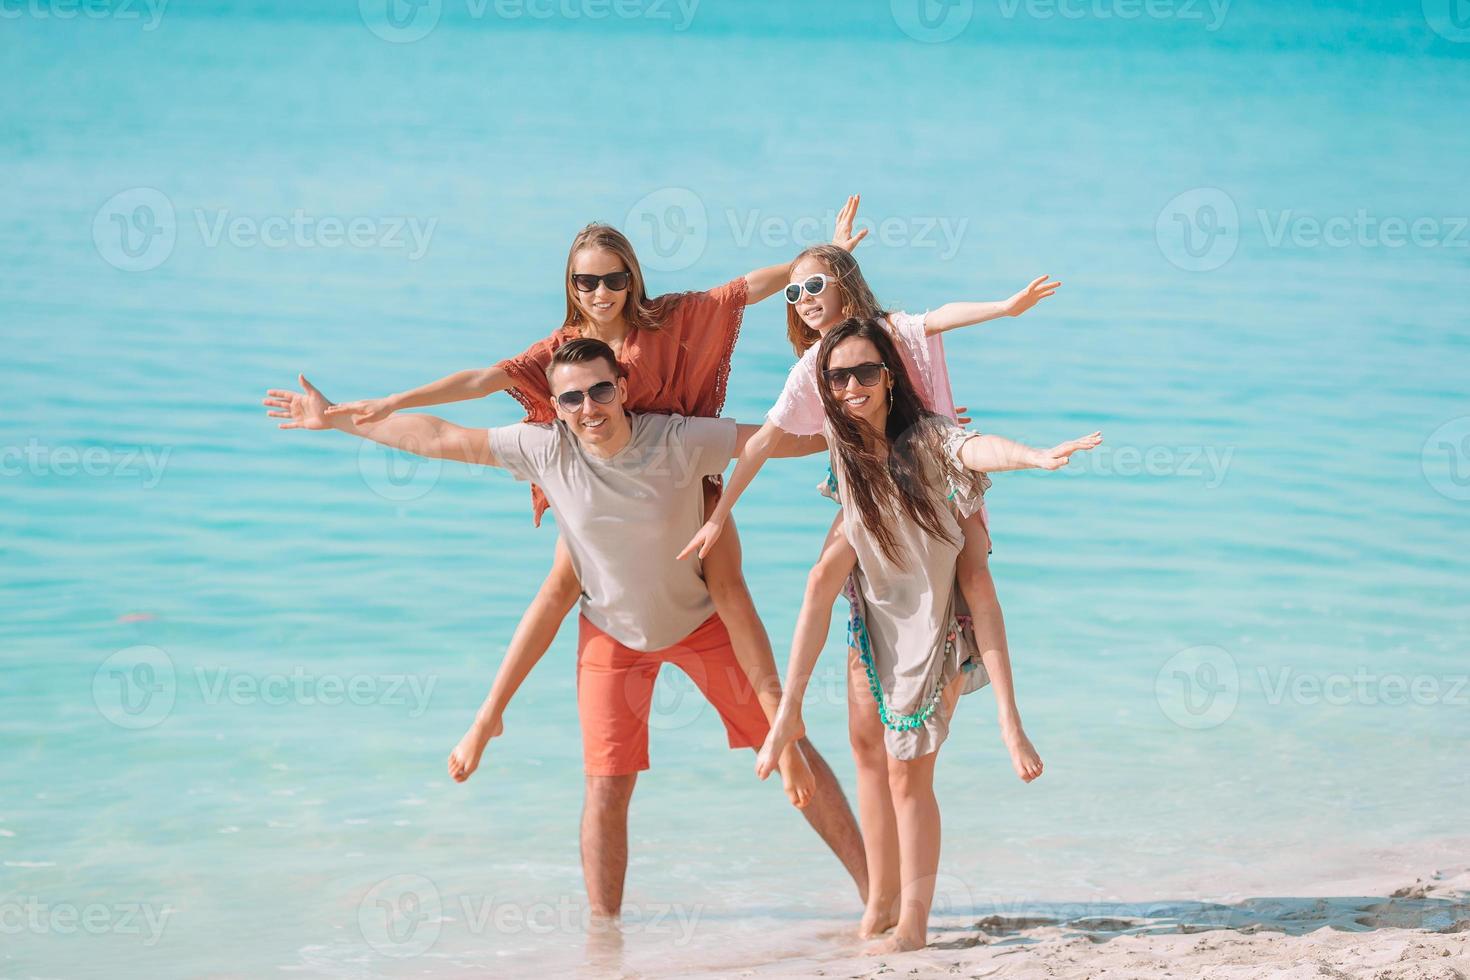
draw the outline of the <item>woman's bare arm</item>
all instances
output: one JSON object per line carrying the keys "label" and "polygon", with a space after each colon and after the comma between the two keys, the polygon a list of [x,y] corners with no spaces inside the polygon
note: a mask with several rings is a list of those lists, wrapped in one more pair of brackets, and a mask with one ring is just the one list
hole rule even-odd
{"label": "woman's bare arm", "polygon": [[978,435],[968,439],[960,446],[959,459],[967,469],[977,472],[989,473],[1034,468],[1056,470],[1066,465],[1073,453],[1093,449],[1102,442],[1101,432],[1095,432],[1089,435],[1063,443],[1049,449],[1036,449],[996,435]]}
{"label": "woman's bare arm", "polygon": [[408,391],[374,399],[367,399],[334,404],[327,410],[329,416],[349,416],[359,425],[383,420],[397,410],[449,403],[483,397],[513,387],[513,381],[509,374],[497,365],[485,368],[462,370]]}

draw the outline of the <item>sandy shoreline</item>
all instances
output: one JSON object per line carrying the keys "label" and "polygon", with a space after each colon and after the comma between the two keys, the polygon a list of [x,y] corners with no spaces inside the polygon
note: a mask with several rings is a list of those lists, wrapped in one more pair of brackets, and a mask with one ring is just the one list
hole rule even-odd
{"label": "sandy shoreline", "polygon": [[792,958],[762,965],[686,974],[691,977],[829,978],[896,978],[1009,977],[1054,980],[1103,977],[1130,978],[1348,978],[1370,980],[1470,980],[1470,867],[1432,873],[1376,895],[1273,898],[1254,898],[1235,903],[1192,902],[1073,905],[987,916],[938,918],[925,951],[865,958],[856,945],[834,950],[832,956]]}

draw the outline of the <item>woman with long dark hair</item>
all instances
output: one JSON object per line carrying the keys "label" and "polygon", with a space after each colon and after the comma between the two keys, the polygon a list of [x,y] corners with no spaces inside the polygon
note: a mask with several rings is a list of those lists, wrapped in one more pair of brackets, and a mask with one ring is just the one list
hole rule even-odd
{"label": "woman with long dark hair", "polygon": [[850,574],[855,583],[849,645],[857,652],[849,666],[849,731],[857,764],[860,819],[870,878],[869,898],[860,933],[872,937],[893,927],[893,935],[873,948],[878,953],[925,946],[939,852],[940,817],[933,791],[934,766],[958,697],[990,682],[955,574],[962,543],[960,516],[976,511],[989,481],[985,473],[1028,468],[1059,469],[1077,452],[1100,445],[1100,432],[1041,451],[997,436],[977,434],[926,408],[883,321],[853,318],[826,332],[816,355],[827,436],[842,514],[809,578],[793,641],[781,705],[757,763],[758,776],[767,778],[788,742],[803,730],[800,704],[828,631],[832,606]]}

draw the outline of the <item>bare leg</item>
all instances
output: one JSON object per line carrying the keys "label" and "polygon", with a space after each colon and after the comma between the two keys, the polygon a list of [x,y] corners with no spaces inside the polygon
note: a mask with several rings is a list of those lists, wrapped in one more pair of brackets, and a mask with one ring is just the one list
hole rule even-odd
{"label": "bare leg", "polygon": [[490,690],[475,719],[448,759],[449,775],[458,782],[465,782],[477,768],[488,741],[503,731],[503,713],[510,700],[526,677],[548,650],[562,622],[579,599],[581,588],[564,543],[558,537],[552,569],[518,625]]}
{"label": "bare leg", "polygon": [[888,760],[888,778],[896,819],[900,859],[901,893],[899,919],[892,936],[874,946],[869,952],[892,952],[919,949],[927,944],[927,923],[932,902],[940,850],[940,813],[933,789],[933,771],[938,752],[903,762],[890,756]]}
{"label": "bare leg", "polygon": [[[876,954],[915,950],[927,946],[927,928],[937,876],[941,839],[941,817],[933,786],[934,769],[939,755],[938,750],[908,762],[887,756],[887,777],[896,821],[902,885],[898,921],[891,936],[873,945],[865,953]],[[958,675],[945,690],[942,711],[952,717],[964,678]]]}
{"label": "bare leg", "polygon": [[638,774],[634,773],[617,776],[586,776],[586,794],[581,825],[581,856],[591,912],[594,920],[617,921],[621,909],[628,857],[627,813]]}
{"label": "bare leg", "polygon": [[869,877],[869,887],[865,911],[859,926],[859,935],[864,938],[875,937],[897,924],[901,886],[899,838],[888,776],[888,755],[884,741],[884,730],[857,650],[849,648],[848,655],[849,734],[856,766],[860,823]]}
{"label": "bare leg", "polygon": [[[703,561],[704,576],[713,602],[729,634],[736,658],[754,690],[769,723],[773,720],[780,701],[781,687],[768,634],[756,610],[743,576],[741,548],[733,520],[728,523],[726,532]],[[784,789],[794,806],[804,807],[814,792],[811,769],[800,748],[792,746],[782,752],[779,765]],[[719,500],[715,492],[707,483],[704,490],[706,515],[713,510]]]}
{"label": "bare leg", "polygon": [[970,609],[983,662],[990,677],[996,703],[999,726],[1015,771],[1023,781],[1030,782],[1042,774],[1042,760],[1024,731],[1015,698],[1011,665],[1002,613],[988,564],[990,539],[979,513],[961,521],[965,541],[955,569],[960,589]]}
{"label": "bare leg", "polygon": [[[773,720],[780,702],[781,688],[768,635],[759,617],[741,572],[741,550],[738,536],[732,520],[704,562],[705,578],[717,610],[728,631],[736,658],[755,690],[769,723]],[[809,801],[802,809],[803,815],[852,876],[861,898],[867,901],[868,877],[861,834],[838,780],[826,762],[808,740],[801,737],[781,755],[781,773],[791,796],[792,764],[805,768],[808,788],[803,796]],[[714,503],[707,497],[707,511]]]}

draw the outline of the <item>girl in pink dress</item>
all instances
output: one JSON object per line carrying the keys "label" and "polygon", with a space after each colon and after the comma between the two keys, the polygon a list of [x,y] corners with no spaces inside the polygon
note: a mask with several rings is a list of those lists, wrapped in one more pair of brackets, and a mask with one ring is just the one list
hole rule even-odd
{"label": "girl in pink dress", "polygon": [[[882,310],[851,252],[823,244],[806,249],[793,263],[785,295],[788,305],[788,337],[799,358],[761,430],[748,441],[721,499],[680,557],[706,553],[719,539],[732,508],[761,467],[788,435],[812,435],[822,432],[824,414],[816,366],[817,344],[828,331],[850,317],[884,321],[926,410],[963,423],[952,396],[941,334],[1004,316],[1018,316],[1053,294],[1061,284],[1042,275],[1005,301],[949,303],[919,315]],[[990,540],[985,509],[979,505],[963,509],[960,521],[964,542],[957,566],[959,586],[973,618],[973,627],[995,690],[1001,734],[1018,777],[1029,783],[1040,775],[1044,765],[1025,732],[1016,704],[1003,618],[988,564]],[[860,198],[853,196],[839,217],[836,237],[849,236]],[[833,546],[841,517],[828,537],[824,561]]]}

